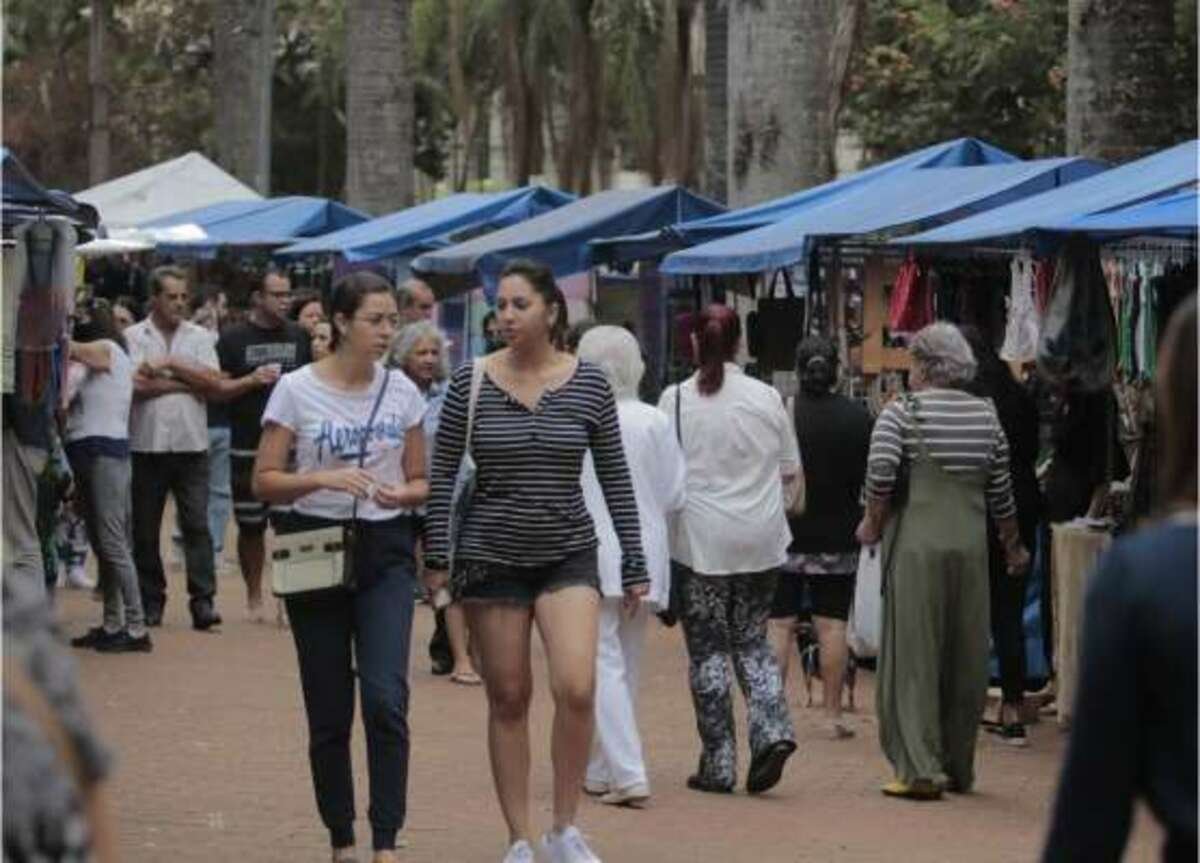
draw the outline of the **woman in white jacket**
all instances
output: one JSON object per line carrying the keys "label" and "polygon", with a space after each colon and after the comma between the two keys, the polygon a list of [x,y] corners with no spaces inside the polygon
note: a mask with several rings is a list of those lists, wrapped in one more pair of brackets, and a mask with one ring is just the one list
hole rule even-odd
{"label": "woman in white jacket", "polygon": [[589,455],[583,476],[584,497],[599,539],[598,559],[603,597],[600,617],[595,701],[596,725],[584,789],[612,805],[642,805],[651,795],[636,718],[637,690],[646,625],[654,611],[667,607],[670,588],[669,548],[667,518],[685,505],[685,461],[667,418],[659,409],[638,401],[638,388],[645,369],[637,341],[626,329],[610,326],[590,328],[579,344],[578,356],[602,369],[616,397],[622,441],[638,507],[642,544],[652,585],[640,608],[631,614],[624,608],[620,569],[621,551]]}

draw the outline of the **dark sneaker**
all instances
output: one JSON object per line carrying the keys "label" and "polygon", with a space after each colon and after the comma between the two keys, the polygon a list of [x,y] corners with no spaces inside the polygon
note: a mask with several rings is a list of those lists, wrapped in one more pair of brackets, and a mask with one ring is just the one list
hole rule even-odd
{"label": "dark sneaker", "polygon": [[190,608],[194,630],[206,631],[222,623],[222,618],[215,610],[211,599],[195,599],[190,602]]}
{"label": "dark sneaker", "polygon": [[1024,725],[1020,723],[1009,723],[1003,725],[987,726],[986,730],[998,738],[999,742],[1012,747],[1022,748],[1028,746],[1028,741]]}
{"label": "dark sneaker", "polygon": [[126,629],[108,637],[95,647],[98,652],[113,653],[144,652],[152,652],[152,643],[148,632],[139,637],[133,637]]}
{"label": "dark sneaker", "polygon": [[776,785],[780,780],[785,763],[797,748],[795,742],[788,740],[781,740],[772,744],[754,757],[749,770],[746,785],[747,793],[754,794],[765,792]]}
{"label": "dark sneaker", "polygon": [[144,608],[145,625],[148,627],[159,627],[162,625],[164,609],[162,605],[145,603]]}
{"label": "dark sneaker", "polygon": [[109,634],[101,625],[90,629],[83,635],[71,639],[70,643],[72,647],[81,648],[97,648],[101,644],[115,636],[120,634],[120,632]]}

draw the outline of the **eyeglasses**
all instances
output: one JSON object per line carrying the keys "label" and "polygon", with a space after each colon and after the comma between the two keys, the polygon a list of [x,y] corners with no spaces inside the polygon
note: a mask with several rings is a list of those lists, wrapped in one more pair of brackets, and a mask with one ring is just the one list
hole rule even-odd
{"label": "eyeglasses", "polygon": [[378,328],[386,324],[394,329],[400,327],[400,317],[397,315],[383,315],[382,314],[367,316],[355,316],[354,320],[360,321],[374,328]]}

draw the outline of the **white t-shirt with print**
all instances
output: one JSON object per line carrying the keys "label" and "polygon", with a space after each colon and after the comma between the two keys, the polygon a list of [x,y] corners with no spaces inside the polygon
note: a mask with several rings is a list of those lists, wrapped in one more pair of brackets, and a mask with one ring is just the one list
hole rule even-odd
{"label": "white t-shirt with print", "polygon": [[[341,390],[317,377],[311,364],[281,377],[272,393],[263,416],[263,425],[274,423],[291,430],[295,436],[296,470],[300,473],[357,466],[364,438],[367,452],[362,466],[381,484],[404,481],[402,464],[406,431],[422,423],[426,407],[425,400],[406,375],[393,371],[371,428],[365,428],[385,376],[384,368],[377,364],[374,380],[369,388],[355,392]],[[349,493],[323,489],[295,500],[294,510],[305,515],[340,520],[351,518],[353,499]],[[373,500],[360,500],[356,517],[366,520],[385,520],[401,514],[401,510],[380,508]]]}

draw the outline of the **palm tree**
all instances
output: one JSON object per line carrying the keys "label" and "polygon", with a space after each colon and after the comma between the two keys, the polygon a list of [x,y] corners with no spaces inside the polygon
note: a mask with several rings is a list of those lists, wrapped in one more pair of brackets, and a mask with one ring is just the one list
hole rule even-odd
{"label": "palm tree", "polygon": [[[1117,162],[1135,158],[1172,142],[1180,96],[1173,86],[1170,63],[1174,32],[1174,0],[1069,0],[1067,111],[1067,152]],[[1190,94],[1194,105],[1195,89]]]}
{"label": "palm tree", "polygon": [[728,197],[727,166],[728,156],[728,73],[727,68],[729,31],[728,0],[704,0],[705,42],[704,54],[705,62],[705,159],[703,189],[707,195],[720,202],[725,202]]}
{"label": "palm tree", "polygon": [[271,88],[274,68],[274,0],[215,0],[212,8],[214,37],[213,76],[217,160],[229,172],[264,195],[269,194],[270,174]]}
{"label": "palm tree", "polygon": [[89,185],[95,185],[109,178],[110,171],[110,143],[109,110],[110,83],[107,41],[112,9],[110,0],[91,0],[89,30],[89,85],[91,97],[91,120],[89,128]]}
{"label": "palm tree", "polygon": [[408,0],[350,0],[347,5],[347,83],[346,106],[347,143],[346,199],[349,204],[373,214],[381,214],[411,205],[413,201],[413,139],[414,89],[410,61]]}
{"label": "palm tree", "polygon": [[728,85],[729,203],[738,207],[829,180],[835,172],[834,153],[838,115],[843,98],[847,64],[859,27],[864,0],[729,0]]}

